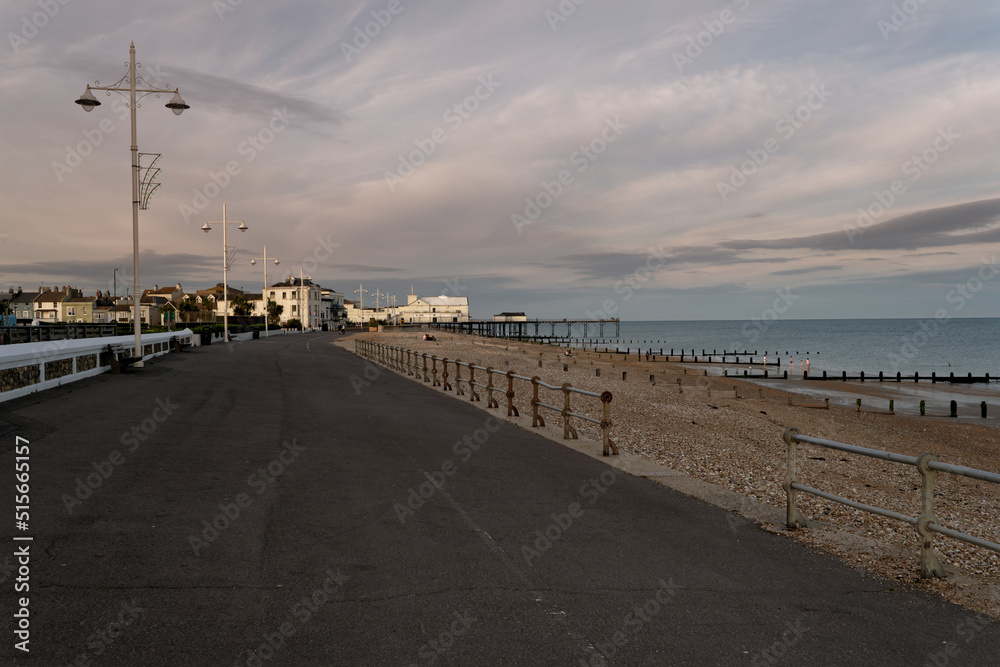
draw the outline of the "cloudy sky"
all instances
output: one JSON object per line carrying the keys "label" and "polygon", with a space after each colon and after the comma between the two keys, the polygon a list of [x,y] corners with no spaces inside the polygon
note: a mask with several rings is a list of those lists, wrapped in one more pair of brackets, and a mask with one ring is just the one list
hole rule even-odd
{"label": "cloudy sky", "polygon": [[[149,87],[177,88],[191,108],[178,118],[162,106],[170,96],[143,98],[138,113],[138,145],[142,152],[161,153],[160,188],[140,216],[141,287],[180,282],[189,290],[222,281],[222,233],[199,228],[228,214],[251,228],[228,236],[237,249],[231,284],[259,289],[264,275],[248,261],[266,250],[281,261],[268,278],[300,272],[351,297],[360,284],[404,299],[412,284],[420,295],[468,295],[475,317],[516,309],[541,318],[740,319],[758,316],[782,293],[796,296],[785,317],[929,317],[942,308],[957,316],[997,316],[1000,239],[1000,4],[991,1],[641,0],[485,1],[176,0],[170,3],[115,0],[6,0],[0,8],[6,38],[1,46],[3,215],[0,219],[0,285],[75,284],[89,293],[110,287],[117,266],[119,290],[131,280],[132,242],[128,111],[115,93],[88,115],[73,103],[88,84],[112,85],[125,74],[131,40]],[[953,289],[970,293],[959,313]]]}

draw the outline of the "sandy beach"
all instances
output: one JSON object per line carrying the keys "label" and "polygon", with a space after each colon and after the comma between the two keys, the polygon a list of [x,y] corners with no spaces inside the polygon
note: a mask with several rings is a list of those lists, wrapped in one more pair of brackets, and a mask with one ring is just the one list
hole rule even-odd
{"label": "sandy beach", "polygon": [[[719,375],[705,366],[690,367],[677,363],[622,361],[620,356],[577,350],[568,358],[562,349],[536,344],[435,333],[436,341],[423,341],[421,332],[359,333],[336,342],[353,352],[355,337],[540,378],[549,384],[569,383],[584,390],[612,392],[613,438],[619,449],[783,510],[786,498],[781,486],[787,464],[783,430],[793,426],[806,435],[914,456],[928,451],[938,454],[941,461],[996,472],[1000,452],[999,405],[994,401],[989,420],[979,419],[978,403],[984,388],[940,384],[852,383],[791,380],[748,381]],[[939,535],[935,549],[951,573],[948,580],[919,580],[918,537],[913,527],[802,493],[799,504],[807,519],[829,524],[875,547],[858,548],[858,544],[825,537],[822,530],[786,531],[783,525],[762,526],[826,550],[854,566],[940,593],[969,607],[1000,618],[1000,554]],[[913,517],[919,513],[920,474],[912,467],[805,445],[799,476],[804,484]],[[994,484],[939,473],[935,509],[941,524],[995,542],[1000,536],[1000,488]],[[574,401],[573,410],[599,418],[600,401]],[[948,419],[948,400],[964,396],[961,419]],[[581,436],[600,440],[599,428],[576,421]],[[529,395],[521,393],[515,401],[522,413],[530,412]],[[923,398],[928,404],[928,416],[921,418],[913,407]],[[888,398],[896,398],[896,415],[888,415]],[[804,407],[822,405],[824,398],[831,398],[830,410]],[[863,397],[862,412],[856,411],[855,398]],[[546,418],[558,423],[559,416],[550,412]]]}

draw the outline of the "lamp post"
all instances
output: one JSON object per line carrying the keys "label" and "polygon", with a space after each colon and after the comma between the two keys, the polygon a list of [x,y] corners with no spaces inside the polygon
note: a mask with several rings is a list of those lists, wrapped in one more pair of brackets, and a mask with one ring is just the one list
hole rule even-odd
{"label": "lamp post", "polygon": [[117,300],[117,296],[116,275],[120,268],[113,268],[113,273],[114,293],[113,304],[115,304]]}
{"label": "lamp post", "polygon": [[[265,244],[262,258],[252,258],[250,262],[254,266],[258,260],[262,260],[264,263],[263,267],[264,273],[264,285],[262,293],[262,297],[264,302],[265,332],[265,338],[268,337],[268,324],[269,314],[268,309],[269,301],[266,295],[268,286],[267,273],[267,263],[268,259]],[[276,267],[280,263],[278,259],[274,258],[273,262]]]}
{"label": "lamp post", "polygon": [[359,295],[360,303],[359,326],[363,325],[364,310],[363,307],[363,297],[365,293],[369,293],[368,291],[363,289],[363,283],[359,283],[359,290],[355,290],[354,293]]}
{"label": "lamp post", "polygon": [[248,228],[243,221],[231,221],[227,219],[226,207],[226,203],[223,203],[223,221],[218,221],[206,222],[201,229],[207,233],[211,231],[211,225],[222,225],[223,233],[223,240],[224,252],[223,256],[224,264],[224,281],[223,285],[224,291],[224,341],[229,343],[228,328],[228,271],[231,266],[232,261],[232,257],[235,253],[235,246],[231,255],[227,243],[226,229],[228,224],[233,224],[240,223],[238,228],[241,232],[245,232]]}
{"label": "lamp post", "polygon": [[[134,279],[133,292],[136,296],[133,302],[133,310],[135,345],[134,356],[140,359],[133,367],[143,367],[141,339],[140,294],[138,263],[139,248],[138,241],[138,213],[140,204],[139,191],[139,162],[136,129],[137,92],[140,99],[150,94],[175,93],[165,106],[178,115],[190,107],[180,97],[178,89],[160,89],[149,87],[148,83],[136,74],[137,67],[141,69],[141,64],[136,64],[134,41],[129,50],[130,56],[128,72],[112,86],[100,86],[97,80],[94,86],[88,85],[83,95],[75,101],[88,113],[102,103],[93,96],[92,90],[104,90],[109,96],[112,91],[122,94],[128,93],[131,123],[133,251],[133,267]],[[136,87],[141,83],[144,87]]]}

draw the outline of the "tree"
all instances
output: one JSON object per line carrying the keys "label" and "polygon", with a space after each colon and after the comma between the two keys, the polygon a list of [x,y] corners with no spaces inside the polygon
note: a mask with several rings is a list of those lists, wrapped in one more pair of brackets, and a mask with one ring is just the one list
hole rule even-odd
{"label": "tree", "polygon": [[182,312],[192,312],[197,310],[200,308],[198,306],[191,297],[185,297],[179,305],[179,310]]}
{"label": "tree", "polygon": [[168,324],[168,330],[172,330],[172,328],[174,317],[173,318],[174,307],[170,304],[165,304],[157,309],[161,315],[161,319],[165,320]]}
{"label": "tree", "polygon": [[297,318],[293,318],[286,321],[283,326],[288,329],[296,329],[300,330],[303,328],[301,321]]}
{"label": "tree", "polygon": [[241,294],[237,294],[230,302],[233,314],[239,318],[246,318],[250,316],[255,309],[255,305],[246,299],[245,295]]}
{"label": "tree", "polygon": [[278,325],[280,321],[280,317],[283,311],[283,306],[276,303],[275,301],[268,299],[267,304],[267,313],[268,323],[274,325]]}

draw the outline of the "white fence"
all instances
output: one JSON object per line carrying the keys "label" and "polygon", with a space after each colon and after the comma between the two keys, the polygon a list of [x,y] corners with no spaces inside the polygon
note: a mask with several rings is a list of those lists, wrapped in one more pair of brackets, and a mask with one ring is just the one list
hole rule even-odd
{"label": "white fence", "polygon": [[[798,508],[796,501],[796,492],[800,491],[871,513],[910,524],[915,527],[921,542],[920,560],[922,577],[946,577],[946,571],[934,552],[934,538],[937,533],[1000,553],[1000,544],[940,525],[934,511],[935,487],[935,472],[943,472],[978,480],[1000,484],[1000,474],[941,462],[935,454],[926,452],[917,457],[863,447],[802,435],[795,428],[787,428],[783,436],[787,446],[787,471],[783,486],[786,493],[786,525],[789,530],[807,526],[807,520]],[[921,476],[920,515],[916,517],[907,516],[887,509],[875,507],[801,484],[798,475],[798,447],[800,443],[862,455],[915,467]]]}
{"label": "white fence", "polygon": [[[0,346],[0,402],[103,373],[111,369],[113,354],[128,357],[140,356],[134,353],[134,335],[98,338],[61,340]],[[171,352],[174,337],[182,344],[191,344],[193,336],[189,329],[178,331],[141,335],[143,360]]]}

